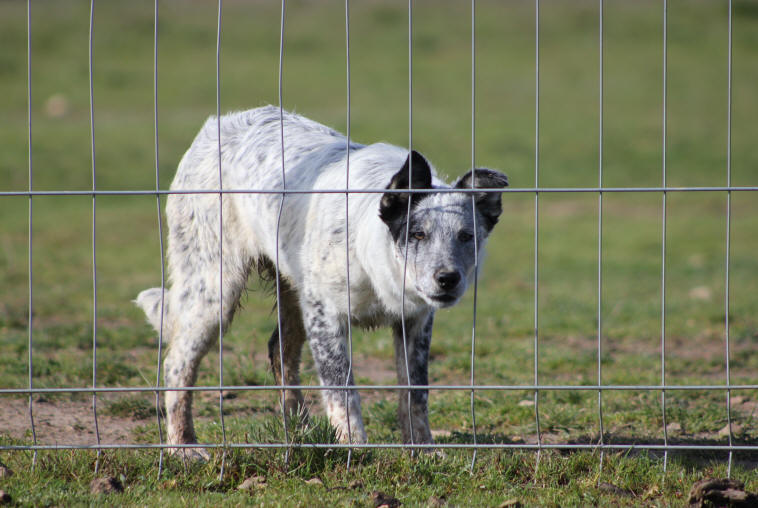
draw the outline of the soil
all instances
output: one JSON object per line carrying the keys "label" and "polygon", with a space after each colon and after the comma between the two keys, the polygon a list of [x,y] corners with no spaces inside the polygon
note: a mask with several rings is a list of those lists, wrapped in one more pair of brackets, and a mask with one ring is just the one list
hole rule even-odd
{"label": "soil", "polygon": [[[91,400],[62,400],[49,401],[38,397],[33,403],[34,424],[37,444],[54,445],[90,445],[97,444],[97,434],[95,430],[94,419]],[[5,398],[0,409],[0,432],[13,438],[31,440],[31,431],[28,398]],[[146,423],[146,420],[136,420],[132,418],[105,415],[98,411],[98,428],[101,444],[124,444],[133,442],[133,432],[135,428]]]}
{"label": "soil", "polygon": [[[101,444],[126,444],[136,442],[137,427],[155,425],[155,416],[140,418],[107,414],[106,409],[110,400],[116,399],[120,395],[102,394],[98,396],[97,432],[96,433],[91,398],[73,399],[47,399],[44,395],[35,397],[33,407],[36,438],[38,444],[53,445],[96,445],[98,431]],[[29,415],[28,398],[0,398],[0,434],[16,439],[31,440],[32,436]],[[357,355],[354,358],[354,371],[358,377],[370,380],[371,384],[394,384],[396,380],[394,361],[387,359]],[[248,397],[254,396],[248,392],[242,395],[230,392],[223,397],[227,399],[224,404],[225,413],[238,417],[261,418],[261,409],[251,409]],[[198,392],[194,418],[199,422],[213,420],[216,416],[216,412],[208,416],[197,415],[201,406],[216,406],[218,398],[217,392]],[[736,394],[732,398],[732,408],[739,413],[754,415],[758,410],[758,402]],[[394,399],[394,395],[383,391],[361,391],[362,405],[367,406],[379,400]],[[318,391],[306,392],[306,403],[311,414],[323,414]],[[542,443],[562,442],[566,439],[565,435],[544,433],[542,437]],[[513,438],[515,442],[537,443],[537,435],[526,435]],[[717,435],[688,436],[693,439],[716,439]],[[269,409],[262,412],[272,412],[277,410],[274,401]],[[436,437],[447,436],[450,432],[438,431]]]}
{"label": "soil", "polygon": [[[95,422],[91,398],[79,400],[63,399],[48,399],[43,396],[36,396],[33,401],[34,424],[37,443],[47,445],[96,445],[98,432],[101,444],[126,444],[135,442],[135,431],[139,426],[155,425],[155,416],[141,419],[128,416],[115,416],[104,413],[109,400],[119,397],[109,394],[98,395],[97,433],[95,429]],[[31,440],[32,436],[27,398],[2,397],[0,401],[0,434],[16,439]],[[354,371],[357,375],[370,379],[373,384],[392,384],[396,382],[393,361],[356,355],[354,359]],[[251,412],[245,409],[245,400],[241,397],[239,401],[231,400],[225,405],[225,414],[227,409],[236,416]],[[360,393],[365,405],[390,396],[386,391],[368,391]],[[318,393],[305,394],[310,413],[322,414]],[[216,401],[218,397],[217,392],[201,392],[196,395],[198,402],[207,401]],[[199,422],[214,418],[198,416],[196,411],[195,419]]]}

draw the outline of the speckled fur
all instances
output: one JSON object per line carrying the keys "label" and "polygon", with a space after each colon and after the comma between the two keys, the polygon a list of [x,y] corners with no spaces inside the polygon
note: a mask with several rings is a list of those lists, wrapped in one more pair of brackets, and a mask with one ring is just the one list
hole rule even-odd
{"label": "speckled fur", "polygon": [[[277,246],[277,218],[282,197],[278,194],[235,193],[223,195],[223,259],[219,251],[219,194],[170,194],[166,208],[169,236],[167,255],[171,287],[165,292],[163,328],[169,344],[164,369],[167,387],[193,386],[199,363],[218,337],[219,319],[225,329],[231,322],[251,269],[266,273],[278,258],[281,285],[282,338],[276,329],[268,345],[276,378],[297,385],[300,348],[307,338],[322,385],[353,385],[345,337],[349,324],[366,327],[391,326],[394,332],[399,383],[406,384],[406,351],[411,384],[428,384],[428,358],[434,311],[457,303],[473,275],[475,244],[480,250],[501,212],[500,193],[352,193],[349,198],[349,239],[345,232],[346,196],[338,193],[290,194],[284,198]],[[301,116],[285,112],[283,118],[285,183],[282,174],[279,108],[269,106],[221,117],[221,161],[223,189],[288,189],[317,190],[345,188],[348,142],[342,134]],[[421,154],[382,143],[367,145],[349,143],[350,189],[447,188]],[[217,119],[209,118],[180,163],[171,190],[219,189]],[[328,416],[343,441],[366,442],[357,390],[324,390],[322,394]],[[407,390],[400,393],[399,416],[404,439],[418,443],[431,442],[427,411],[427,391],[412,389],[409,409]],[[196,443],[191,412],[192,392],[166,391],[168,442],[173,444]],[[508,179],[498,172],[478,169],[463,176],[453,186],[476,187],[503,188]],[[136,301],[156,329],[160,328],[161,290],[153,287],[139,294]],[[286,396],[287,412],[298,411],[303,399],[297,389]],[[281,373],[278,340],[283,339],[285,373]],[[348,306],[346,272],[348,251],[350,271],[350,310]],[[401,317],[404,313],[407,342],[404,348]],[[410,226],[406,256],[406,223]],[[407,262],[403,299],[403,270]],[[219,284],[220,269],[223,274],[223,288]],[[409,159],[413,175],[409,180]]]}

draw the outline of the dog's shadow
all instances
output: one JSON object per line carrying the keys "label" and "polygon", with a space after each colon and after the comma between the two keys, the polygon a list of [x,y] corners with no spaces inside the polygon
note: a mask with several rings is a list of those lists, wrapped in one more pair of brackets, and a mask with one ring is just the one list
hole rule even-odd
{"label": "dog's shadow", "polygon": [[[621,434],[605,433],[602,443],[611,448],[601,448],[599,436],[586,435],[560,441],[553,438],[542,441],[543,449],[564,457],[587,450],[597,454],[604,449],[606,454],[630,456],[642,456],[662,460],[666,454],[663,438],[644,438]],[[668,449],[668,459],[696,466],[700,466],[729,460],[729,450],[709,449],[707,447],[724,446],[728,444],[725,439],[700,438],[684,436],[668,438],[668,445],[672,447]],[[500,433],[480,433],[453,431],[448,435],[436,437],[436,443],[443,445],[461,445],[461,449],[475,442],[479,445],[497,445],[488,449],[513,451],[520,450],[536,451],[540,449],[535,438],[527,441]],[[750,468],[758,467],[758,451],[748,450],[732,450],[732,462]],[[754,441],[748,438],[733,438],[733,446],[746,445],[755,445]]]}

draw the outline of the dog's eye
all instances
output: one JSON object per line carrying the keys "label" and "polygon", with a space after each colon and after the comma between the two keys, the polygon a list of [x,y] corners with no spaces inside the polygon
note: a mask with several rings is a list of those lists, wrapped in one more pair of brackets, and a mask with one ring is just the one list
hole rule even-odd
{"label": "dog's eye", "polygon": [[473,235],[467,231],[460,231],[458,234],[458,240],[463,243],[465,243],[469,242],[473,239]]}
{"label": "dog's eye", "polygon": [[426,233],[422,231],[414,231],[416,232],[412,232],[412,234],[413,238],[420,241],[420,240],[424,240],[426,237]]}

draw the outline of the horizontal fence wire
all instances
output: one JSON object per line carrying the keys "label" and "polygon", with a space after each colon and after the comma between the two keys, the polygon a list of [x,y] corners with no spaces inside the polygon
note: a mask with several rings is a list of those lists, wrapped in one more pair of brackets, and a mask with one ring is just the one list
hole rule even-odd
{"label": "horizontal fence wire", "polygon": [[720,385],[543,385],[483,385],[459,384],[455,385],[391,384],[358,384],[347,387],[343,385],[298,385],[278,384],[276,385],[220,385],[173,387],[96,387],[22,388],[8,388],[0,389],[0,395],[47,393],[95,393],[142,392],[195,391],[199,392],[224,390],[229,391],[272,391],[296,389],[317,391],[322,390],[358,390],[373,391],[392,390],[414,390],[467,391],[473,389],[479,391],[632,391],[709,391],[754,390],[758,389],[758,384]]}
{"label": "horizontal fence wire", "polygon": [[[85,196],[137,196],[213,194],[286,194],[375,194],[428,194],[430,189],[401,189],[367,188],[355,189],[337,188],[313,190],[307,189],[228,189],[212,189],[136,190],[53,190],[21,191],[0,191],[0,197]],[[669,187],[653,186],[651,187],[526,187],[499,189],[493,188],[435,188],[430,190],[436,193],[464,193],[544,194],[559,193],[581,194],[594,193],[662,193],[733,192],[758,192],[758,186],[713,186],[691,187]]]}
{"label": "horizontal fence wire", "polygon": [[176,449],[180,450],[197,449],[281,449],[293,448],[308,449],[381,449],[458,450],[474,449],[497,450],[603,450],[630,451],[634,450],[667,451],[735,452],[746,451],[753,452],[758,451],[758,445],[720,445],[698,444],[672,444],[666,445],[655,443],[608,443],[604,444],[590,443],[543,443],[436,443],[430,444],[368,443],[225,443],[161,444],[148,443],[110,444],[89,445],[83,444],[17,445],[3,446],[0,450],[16,451],[23,450],[108,450],[123,449],[127,450],[164,449]]}
{"label": "horizontal fence wire", "polygon": [[[733,186],[731,170],[732,108],[732,1],[728,2],[727,166],[726,185],[669,187],[666,178],[667,138],[667,1],[663,2],[663,64],[662,185],[646,187],[603,187],[603,0],[599,0],[599,82],[598,187],[540,187],[540,0],[535,0],[535,146],[534,187],[510,188],[473,188],[457,188],[433,189],[433,192],[471,194],[488,193],[534,195],[534,277],[533,384],[475,384],[477,281],[475,276],[469,384],[347,384],[352,371],[352,332],[348,332],[350,367],[345,385],[290,385],[285,382],[282,345],[282,316],[277,306],[281,382],[275,385],[253,386],[225,385],[223,374],[223,293],[219,293],[219,377],[217,386],[160,387],[160,365],[163,342],[162,311],[158,347],[158,369],[154,386],[109,387],[97,386],[98,284],[96,237],[97,198],[103,196],[150,196],[157,200],[160,242],[161,288],[165,290],[163,231],[160,199],[172,195],[217,195],[219,199],[219,255],[223,259],[223,204],[225,195],[264,194],[281,196],[279,216],[287,196],[307,194],[344,194],[346,199],[345,220],[347,225],[350,194],[429,193],[427,189],[350,188],[349,158],[346,169],[345,188],[318,189],[290,189],[285,186],[283,110],[282,102],[285,4],[282,0],[279,58],[279,97],[282,161],[282,189],[244,189],[224,188],[222,180],[221,125],[221,26],[222,0],[218,1],[216,52],[216,110],[218,134],[218,189],[163,190],[159,188],[158,87],[158,1],[154,1],[154,97],[155,189],[113,190],[97,188],[96,175],[93,76],[93,54],[94,0],[90,9],[89,46],[89,98],[92,190],[34,190],[32,177],[31,1],[27,1],[28,101],[28,190],[0,190],[0,198],[28,198],[28,242],[28,388],[0,388],[0,395],[27,395],[32,445],[0,445],[0,450],[33,450],[57,450],[97,450],[99,455],[94,468],[99,468],[101,450],[161,450],[161,468],[164,449],[284,449],[286,454],[290,448],[332,449],[473,449],[472,469],[479,449],[523,449],[537,451],[537,468],[541,450],[595,450],[604,451],[646,450],[663,452],[665,469],[669,451],[729,452],[727,474],[731,475],[733,452],[758,450],[758,445],[734,443],[730,400],[733,390],[758,390],[758,384],[731,384],[730,368],[730,273],[732,193],[758,192],[758,186]],[[92,290],[93,294],[92,339],[92,387],[35,387],[33,381],[33,341],[32,200],[38,197],[87,197],[92,199]],[[666,384],[666,299],[667,195],[673,193],[714,193],[724,193],[727,198],[725,217],[725,384]],[[602,375],[603,331],[603,195],[607,193],[658,193],[662,196],[661,295],[661,383],[633,385],[604,384]],[[598,198],[597,241],[597,382],[593,384],[540,384],[539,342],[539,199],[542,194],[596,194]],[[414,442],[411,425],[411,443],[353,443],[348,413],[348,443],[294,443],[288,439],[284,399],[285,390],[342,391],[347,395],[349,391],[407,391],[409,412],[411,391],[417,390],[470,392],[472,442],[424,444]],[[710,391],[725,393],[728,444],[681,444],[670,442],[666,426],[666,393],[675,392]],[[161,424],[160,395],[169,391],[218,392],[222,443],[165,444]],[[533,394],[536,437],[534,443],[482,443],[477,437],[475,394],[482,391],[529,392]],[[663,428],[662,443],[609,443],[604,439],[603,418],[603,392],[660,392]],[[226,441],[222,392],[250,392],[275,391],[281,394],[284,443],[239,443]],[[591,443],[549,443],[541,439],[539,393],[551,391],[597,392],[599,439]],[[33,394],[91,394],[96,444],[39,444],[34,423]],[[160,443],[102,443],[98,425],[97,395],[106,393],[147,393],[155,395]],[[476,82],[476,2],[471,1],[471,168],[475,167]],[[409,151],[413,146],[413,1],[408,0],[408,132]],[[347,106],[347,139],[349,144],[351,118],[350,33],[349,0],[345,0],[345,22]],[[276,296],[280,301],[279,266],[276,262]],[[404,373],[409,380],[407,349]],[[219,269],[220,292],[225,274]],[[279,230],[277,226],[277,260],[279,248]],[[224,454],[220,474],[224,474]]]}

